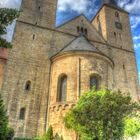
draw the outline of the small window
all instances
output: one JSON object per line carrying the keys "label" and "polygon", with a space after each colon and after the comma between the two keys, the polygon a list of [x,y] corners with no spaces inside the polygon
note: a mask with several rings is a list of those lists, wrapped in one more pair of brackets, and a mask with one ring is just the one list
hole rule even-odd
{"label": "small window", "polygon": [[35,38],[35,34],[33,34],[33,41]]}
{"label": "small window", "polygon": [[123,65],[123,69],[125,70],[125,65]]}
{"label": "small window", "polygon": [[116,10],[115,15],[115,17],[119,18],[119,14]]}
{"label": "small window", "polygon": [[66,101],[67,95],[67,76],[65,75],[61,76],[60,76],[58,80],[58,87],[57,100],[58,102],[62,102]]}
{"label": "small window", "polygon": [[80,30],[80,27],[78,25],[77,27],[77,31],[79,34]]}
{"label": "small window", "polygon": [[87,29],[83,29],[86,31],[84,31],[87,36]]}
{"label": "small window", "polygon": [[90,88],[91,90],[94,86],[96,91],[97,90],[99,89],[99,81],[97,76],[91,76],[90,79]]}
{"label": "small window", "polygon": [[20,111],[19,118],[20,120],[24,120],[25,119],[25,115],[26,109],[25,108],[21,108]]}
{"label": "small window", "polygon": [[121,23],[119,22],[115,22],[115,24],[116,28],[122,30],[122,28],[123,28]]}
{"label": "small window", "polygon": [[81,28],[81,32],[82,34],[84,30],[82,26]]}
{"label": "small window", "polygon": [[31,90],[31,81],[27,81],[25,87],[26,92],[27,91]]}
{"label": "small window", "polygon": [[114,32],[114,36],[116,39],[117,35],[116,32]]}

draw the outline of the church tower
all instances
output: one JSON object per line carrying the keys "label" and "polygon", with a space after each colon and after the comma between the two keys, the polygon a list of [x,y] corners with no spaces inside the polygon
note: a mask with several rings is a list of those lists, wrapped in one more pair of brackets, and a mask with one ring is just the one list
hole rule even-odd
{"label": "church tower", "polygon": [[115,0],[103,0],[101,7],[97,14],[94,18],[92,22],[92,23],[96,28],[102,35],[109,44],[118,48],[127,49],[125,50],[133,51],[133,45],[131,31],[129,17],[129,13],[124,10],[118,6]]}
{"label": "church tower", "polygon": [[21,13],[19,18],[17,19],[15,31],[12,42],[13,46],[9,53],[8,61],[7,61],[2,89],[3,97],[7,111],[9,117],[10,125],[15,131],[15,137],[33,137],[39,135],[43,135],[46,131],[47,109],[48,99],[49,79],[49,75],[50,63],[49,58],[50,53],[52,36],[55,26],[56,10],[57,4],[57,0],[23,0],[21,7]]}
{"label": "church tower", "polygon": [[113,86],[112,84],[113,89],[120,89],[125,92],[133,93],[133,98],[137,100],[139,98],[138,95],[139,88],[138,83],[137,68],[133,43],[132,38],[130,22],[129,17],[129,13],[123,9],[118,6],[115,0],[103,0],[102,4],[99,10],[94,18],[93,17],[92,23],[94,26],[103,37],[106,41],[110,49],[110,57],[114,60],[115,66],[113,74]]}
{"label": "church tower", "polygon": [[22,3],[21,10],[21,14],[19,20],[25,22],[36,25],[43,27],[55,28],[56,14],[57,0],[23,0]]}

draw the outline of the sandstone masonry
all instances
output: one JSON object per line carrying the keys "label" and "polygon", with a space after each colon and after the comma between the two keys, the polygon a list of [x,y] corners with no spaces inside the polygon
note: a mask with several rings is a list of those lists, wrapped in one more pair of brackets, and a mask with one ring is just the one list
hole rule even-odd
{"label": "sandstone masonry", "polygon": [[[76,140],[76,136],[74,132],[66,130],[62,122],[62,118],[69,109],[74,106],[79,98],[79,96],[90,89],[90,75],[94,75],[98,76],[99,84],[99,88],[103,87],[114,90],[120,89],[123,92],[130,92],[134,100],[138,101],[139,97],[138,72],[137,72],[135,56],[133,45],[128,13],[111,2],[103,4],[97,14],[91,22],[87,20],[85,16],[81,15],[56,28],[55,25],[57,0],[23,0],[21,8],[21,15],[17,22],[13,42],[13,47],[9,53],[8,60],[0,60],[0,74],[2,83],[2,93],[5,104],[8,111],[11,126],[15,129],[15,135],[18,137],[32,137],[44,134],[46,131],[49,125],[52,125],[55,133],[63,136],[65,140]],[[66,98],[64,102],[57,101],[59,90],[58,86],[59,82],[59,78],[62,74],[67,76]]]}

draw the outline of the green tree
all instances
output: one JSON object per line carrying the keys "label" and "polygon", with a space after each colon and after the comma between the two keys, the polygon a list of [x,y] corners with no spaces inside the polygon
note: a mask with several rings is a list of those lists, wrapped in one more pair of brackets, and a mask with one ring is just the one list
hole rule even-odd
{"label": "green tree", "polygon": [[13,129],[9,128],[8,122],[8,118],[6,114],[6,112],[4,108],[3,100],[2,99],[0,94],[0,140],[11,140],[14,135],[14,133]]}
{"label": "green tree", "polygon": [[49,127],[46,134],[45,134],[41,140],[53,140],[53,130],[52,126],[49,126]]}
{"label": "green tree", "polygon": [[137,113],[139,110],[139,105],[135,102],[133,102],[130,96],[122,94],[120,91],[116,92],[114,92],[109,90],[105,90],[95,91],[94,89],[84,94],[80,98],[76,106],[69,111],[64,118],[64,121],[65,125],[68,129],[72,129],[77,132],[77,133],[80,137],[81,140],[120,140],[125,136],[126,131],[128,136],[128,135],[132,132],[124,130],[128,128],[128,124],[126,120],[129,118],[137,118],[137,129],[133,130],[133,135],[137,135],[140,131],[138,128],[140,127],[139,116],[138,118]]}
{"label": "green tree", "polygon": [[124,128],[125,132],[125,136],[128,137],[134,137],[138,134],[140,133],[140,120],[139,119],[135,117],[136,118],[126,118],[125,121],[126,126],[125,124],[125,130]]}
{"label": "green tree", "polygon": [[11,48],[12,47],[11,43],[7,42],[6,39],[2,38],[2,34],[3,35],[7,34],[7,29],[6,29],[8,25],[9,25],[19,16],[19,12],[15,9],[4,8],[0,8],[0,47]]}

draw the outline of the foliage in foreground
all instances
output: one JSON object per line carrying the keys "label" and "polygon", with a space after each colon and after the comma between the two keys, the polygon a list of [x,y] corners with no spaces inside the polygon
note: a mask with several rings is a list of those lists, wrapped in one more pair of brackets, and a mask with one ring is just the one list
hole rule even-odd
{"label": "foliage in foreground", "polygon": [[77,132],[77,133],[80,137],[80,140],[95,140],[93,139],[102,140],[120,140],[126,136],[134,136],[140,133],[140,119],[137,112],[140,110],[139,106],[135,101],[134,103],[129,95],[123,95],[120,91],[116,92],[114,92],[109,90],[105,90],[95,91],[94,89],[84,94],[80,98],[76,106],[67,113],[64,119],[64,121],[66,128],[71,129],[72,129]]}
{"label": "foliage in foreground", "polygon": [[4,8],[0,8],[0,47],[11,48],[12,47],[11,43],[7,42],[6,39],[2,38],[2,34],[3,35],[7,34],[7,29],[6,29],[8,25],[9,25],[19,16],[19,12],[15,9]]}
{"label": "foliage in foreground", "polygon": [[58,134],[54,136],[53,134],[53,130],[52,126],[50,126],[47,131],[47,133],[40,137],[32,138],[14,138],[14,140],[63,140],[63,137],[58,135]]}
{"label": "foliage in foreground", "polygon": [[0,96],[0,140],[11,140],[13,138],[14,134],[14,130],[13,129],[9,127],[8,122],[8,117],[7,117],[3,102],[2,98],[1,97],[1,93]]}

